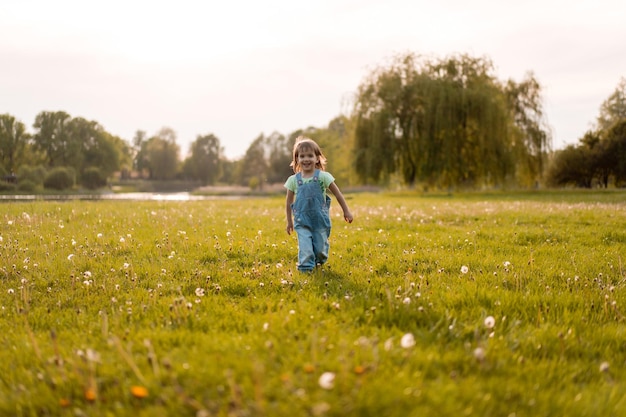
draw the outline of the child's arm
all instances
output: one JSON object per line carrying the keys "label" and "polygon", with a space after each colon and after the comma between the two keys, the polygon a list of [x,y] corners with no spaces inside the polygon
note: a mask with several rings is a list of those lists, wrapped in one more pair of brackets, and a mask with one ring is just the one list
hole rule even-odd
{"label": "child's arm", "polygon": [[291,205],[294,201],[294,197],[295,195],[293,191],[289,190],[287,190],[286,199],[286,216],[287,222],[286,231],[289,235],[294,230]]}
{"label": "child's arm", "polygon": [[328,188],[333,194],[337,200],[343,210],[344,218],[348,223],[352,223],[353,217],[348,207],[344,197],[337,185],[333,181]]}

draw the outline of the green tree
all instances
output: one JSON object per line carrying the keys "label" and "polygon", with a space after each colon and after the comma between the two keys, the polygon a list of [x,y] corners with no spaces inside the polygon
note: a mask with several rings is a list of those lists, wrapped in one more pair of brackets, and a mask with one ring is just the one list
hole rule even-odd
{"label": "green tree", "polygon": [[[354,149],[356,174],[363,180],[387,181],[392,174],[399,173],[407,184],[412,185],[417,181],[438,186],[472,186],[504,184],[514,175],[516,164],[533,164],[529,156],[545,154],[549,135],[541,136],[532,130],[534,124],[542,126],[538,85],[528,81],[517,87],[527,95],[512,102],[507,95],[507,90],[493,75],[493,65],[488,59],[459,55],[437,60],[406,54],[395,58],[390,65],[373,71],[359,88],[353,113],[355,142]],[[535,144],[537,148],[523,153],[516,151],[515,145],[526,141]],[[518,105],[519,109],[511,108],[511,102]]]}
{"label": "green tree", "polygon": [[240,163],[238,166],[239,170],[238,175],[240,185],[248,185],[252,188],[258,187],[263,190],[263,184],[267,181],[268,165],[266,151],[266,139],[262,133],[251,143]]}
{"label": "green tree", "polygon": [[70,142],[80,144],[80,152],[76,152],[75,157],[68,166],[72,166],[76,171],[80,178],[87,168],[98,168],[103,176],[109,178],[113,172],[119,169],[120,154],[116,146],[118,138],[117,139],[106,131],[95,121],[89,121],[81,117],[77,117],[70,120],[67,124],[68,134],[71,138]]}
{"label": "green tree", "polygon": [[315,132],[310,133],[311,137],[319,144],[327,158],[327,170],[333,174],[339,184],[343,186],[350,185],[353,181],[352,176],[353,174],[352,169],[354,165],[354,155],[352,148],[350,125],[350,119],[345,116],[338,116],[329,122],[326,128],[315,129]]}
{"label": "green tree", "polygon": [[8,173],[15,172],[21,156],[27,144],[29,137],[24,124],[8,114],[2,114],[0,117],[0,164],[5,168]]}
{"label": "green tree", "polygon": [[615,90],[601,105],[599,115],[597,119],[597,129],[601,131],[607,131],[615,124],[626,119],[626,78],[622,77]]}
{"label": "green tree", "polygon": [[551,147],[551,138],[545,117],[541,96],[541,87],[532,73],[528,73],[523,81],[519,83],[511,80],[506,83],[505,92],[514,123],[510,133],[512,137],[513,151],[513,157],[517,164],[516,178],[519,183],[529,185],[537,181],[542,175],[546,158]]}
{"label": "green tree", "polygon": [[73,140],[69,132],[68,125],[71,120],[70,115],[63,111],[51,112],[44,111],[37,115],[34,123],[35,133],[33,137],[34,148],[45,156],[45,162],[48,167],[65,166],[72,166],[73,161],[80,157],[80,143]]}
{"label": "green tree", "polygon": [[293,142],[287,137],[274,131],[271,135],[266,138],[266,144],[268,157],[267,164],[267,183],[284,183],[287,177],[293,173],[293,171],[291,167]]}
{"label": "green tree", "polygon": [[178,164],[179,148],[176,142],[176,134],[172,129],[165,127],[160,130],[157,134],[145,142],[145,155],[146,167],[149,172],[149,178],[156,180],[170,180],[176,177],[178,169]]}
{"label": "green tree", "polygon": [[626,117],[620,121],[615,123],[614,123],[607,133],[605,139],[606,144],[605,148],[605,152],[607,156],[606,164],[612,168],[611,173],[614,177],[616,185],[623,186],[626,182]]}
{"label": "green tree", "polygon": [[213,134],[199,136],[190,146],[190,155],[185,164],[186,169],[193,179],[199,180],[202,185],[214,185],[221,176],[222,155],[223,149],[220,145],[219,139]]}
{"label": "green tree", "polygon": [[546,173],[546,183],[550,186],[559,186],[572,185],[587,188],[591,188],[593,182],[594,174],[591,162],[592,158],[590,150],[583,146],[569,145],[565,148],[555,152],[550,163]]}

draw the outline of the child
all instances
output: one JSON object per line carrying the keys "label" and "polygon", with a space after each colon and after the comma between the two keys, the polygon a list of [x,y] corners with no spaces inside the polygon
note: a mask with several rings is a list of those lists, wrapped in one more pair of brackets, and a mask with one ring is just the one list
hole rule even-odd
{"label": "child", "polygon": [[293,150],[293,159],[290,165],[295,173],[286,180],[285,187],[287,191],[286,200],[287,234],[295,230],[297,234],[299,247],[297,269],[302,272],[310,272],[318,265],[322,265],[327,261],[329,250],[329,239],[331,224],[329,213],[330,199],[327,195],[327,190],[331,191],[342,208],[344,217],[347,222],[352,223],[353,217],[341,192],[335,183],[332,175],[325,171],[326,159],[317,143],[310,139],[300,136],[296,140]]}

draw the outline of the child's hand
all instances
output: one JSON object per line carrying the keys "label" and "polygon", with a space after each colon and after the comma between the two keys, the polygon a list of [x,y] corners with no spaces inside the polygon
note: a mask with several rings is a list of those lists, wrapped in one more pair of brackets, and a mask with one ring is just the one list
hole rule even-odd
{"label": "child's hand", "polygon": [[289,236],[294,229],[293,224],[288,224],[286,228],[286,231]]}
{"label": "child's hand", "polygon": [[353,222],[353,217],[350,211],[346,211],[345,213],[344,211],[344,218],[346,222],[351,223]]}

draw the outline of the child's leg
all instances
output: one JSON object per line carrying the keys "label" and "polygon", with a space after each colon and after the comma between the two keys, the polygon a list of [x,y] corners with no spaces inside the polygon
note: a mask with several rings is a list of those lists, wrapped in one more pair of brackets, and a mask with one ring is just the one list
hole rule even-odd
{"label": "child's leg", "polygon": [[301,227],[296,227],[295,230],[298,237],[298,260],[297,267],[299,271],[307,272],[312,271],[315,267],[315,259],[316,257],[314,252],[313,235],[310,229]]}
{"label": "child's leg", "polygon": [[315,256],[315,264],[323,264],[327,261],[329,253],[329,241],[330,229],[321,229],[313,231],[312,236],[312,243],[313,249]]}

